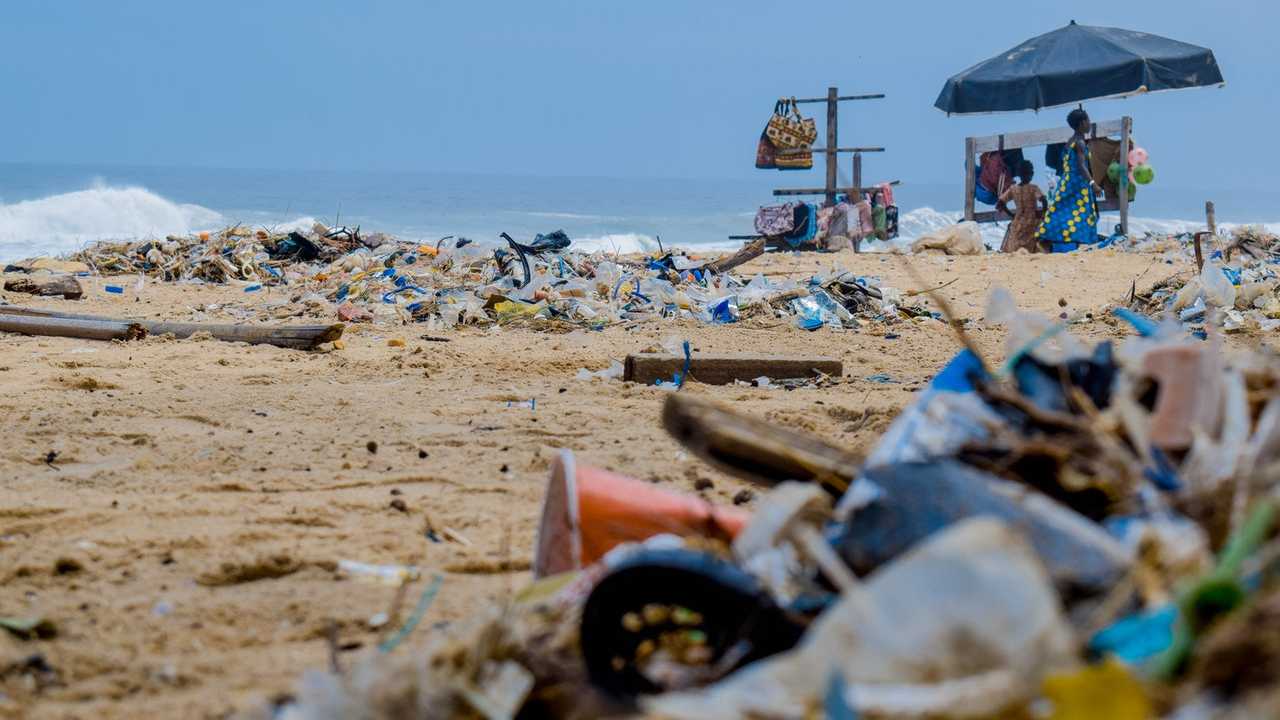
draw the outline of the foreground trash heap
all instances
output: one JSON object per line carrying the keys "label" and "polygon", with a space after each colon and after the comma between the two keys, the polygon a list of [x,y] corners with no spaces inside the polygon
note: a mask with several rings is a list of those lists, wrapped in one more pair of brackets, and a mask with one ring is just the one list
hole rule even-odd
{"label": "foreground trash heap", "polygon": [[[576,463],[566,451],[551,470],[533,564],[535,582],[513,599],[398,648],[404,629],[349,669],[305,674],[294,701],[269,711],[283,718],[586,718],[612,716],[671,718],[1109,718],[1259,718],[1280,716],[1280,544],[1276,531],[1280,453],[1280,362],[1263,353],[1226,354],[1216,333],[1198,341],[1176,323],[1144,328],[1146,336],[1088,347],[1066,334],[1066,324],[1016,310],[995,297],[1009,330],[1008,360],[998,366],[967,349],[954,357],[865,457],[684,393],[668,395],[662,421],[691,454],[771,488],[750,514]],[[421,611],[441,587],[438,576],[422,593]]]}
{"label": "foreground trash heap", "polygon": [[96,244],[72,257],[104,275],[144,276],[168,281],[239,284],[248,292],[280,290],[266,301],[201,308],[208,313],[230,314],[240,321],[306,317],[347,322],[426,323],[436,326],[520,324],[548,328],[560,326],[598,328],[613,324],[659,318],[693,318],[712,323],[727,323],[755,315],[791,318],[805,329],[854,326],[875,320],[886,322],[931,315],[922,306],[903,305],[903,294],[867,278],[837,271],[801,283],[793,280],[773,281],[761,275],[743,280],[729,272],[735,266],[673,253],[644,258],[573,252],[570,239],[561,231],[539,236],[526,245],[507,237],[492,243],[450,237],[432,245],[403,242],[382,234],[361,235],[358,229],[330,229],[318,224],[310,232],[281,234],[237,226],[220,231],[141,242]]}

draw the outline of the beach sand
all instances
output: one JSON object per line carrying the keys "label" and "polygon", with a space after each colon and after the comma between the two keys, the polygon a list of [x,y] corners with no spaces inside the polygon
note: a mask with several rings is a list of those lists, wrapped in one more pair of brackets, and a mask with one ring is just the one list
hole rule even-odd
{"label": "beach sand", "polygon": [[[457,619],[525,585],[542,492],[556,449],[569,448],[587,463],[691,493],[699,478],[712,480],[706,498],[727,504],[745,485],[687,456],[659,426],[664,389],[574,377],[580,368],[595,370],[673,335],[691,340],[695,351],[831,355],[845,361],[844,382],[821,390],[689,385],[684,391],[715,398],[750,413],[863,452],[959,347],[950,329],[934,319],[870,325],[856,331],[801,331],[787,319],[753,317],[726,327],[674,321],[564,333],[466,328],[443,333],[451,342],[426,342],[424,326],[349,326],[343,350],[313,353],[199,340],[152,338],[130,344],[0,335],[0,407],[8,437],[0,453],[0,616],[42,615],[57,624],[56,639],[20,641],[0,631],[0,672],[38,652],[57,670],[59,683],[37,692],[16,672],[0,678],[0,717],[220,717],[290,691],[303,670],[327,664],[326,634],[335,621],[346,660],[371,649],[378,636],[367,621],[391,605],[394,589],[337,578],[336,562],[406,563],[445,573],[443,588],[415,637],[420,642],[436,623]],[[1103,251],[1051,256],[914,257],[909,260],[930,287],[954,280],[943,292],[986,356],[1003,360],[1003,332],[980,321],[989,290],[1009,286],[1022,308],[1058,315],[1060,298],[1072,313],[1097,312],[1170,275],[1194,269],[1159,255]],[[240,289],[148,283],[140,294],[108,295],[90,279],[84,301],[39,300],[7,292],[8,302],[94,313],[184,319],[198,303],[247,301]],[[801,278],[836,265],[909,291],[916,287],[898,257],[843,254],[762,257],[739,271]],[[1072,328],[1089,340],[1125,337],[1129,330],[1106,315]],[[450,528],[469,542],[432,543],[423,536],[427,527]],[[254,303],[287,297],[273,290],[255,295]],[[883,373],[895,382],[882,385],[864,378]]]}

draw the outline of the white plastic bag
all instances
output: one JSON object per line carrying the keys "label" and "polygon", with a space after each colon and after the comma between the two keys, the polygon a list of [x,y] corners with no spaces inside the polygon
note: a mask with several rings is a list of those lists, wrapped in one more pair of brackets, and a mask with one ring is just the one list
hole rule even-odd
{"label": "white plastic bag", "polygon": [[1237,289],[1227,277],[1218,263],[1211,260],[1205,262],[1201,272],[1200,278],[1206,304],[1219,308],[1233,308],[1236,299]]}
{"label": "white plastic bag", "polygon": [[982,254],[985,249],[978,224],[972,221],[966,221],[954,225],[948,226],[932,233],[919,237],[911,246],[911,252],[916,253],[928,250],[940,250],[949,255],[975,255]]}

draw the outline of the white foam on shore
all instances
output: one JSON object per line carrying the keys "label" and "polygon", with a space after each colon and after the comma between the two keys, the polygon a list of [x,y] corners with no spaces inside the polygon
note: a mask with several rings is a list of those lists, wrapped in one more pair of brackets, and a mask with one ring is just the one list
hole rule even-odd
{"label": "white foam on shore", "polygon": [[[659,243],[655,238],[647,235],[634,233],[618,233],[592,237],[574,238],[571,246],[573,250],[587,253],[599,251],[621,254],[654,253],[659,252]],[[724,240],[707,243],[665,243],[661,246],[666,250],[677,248],[699,251],[736,249],[743,244],[739,241]]]}
{"label": "white foam on shore", "polygon": [[88,189],[9,204],[0,204],[0,262],[25,257],[73,252],[92,242],[103,240],[122,240],[188,233],[222,224],[224,218],[215,211],[196,205],[174,203],[143,188],[95,186]]}

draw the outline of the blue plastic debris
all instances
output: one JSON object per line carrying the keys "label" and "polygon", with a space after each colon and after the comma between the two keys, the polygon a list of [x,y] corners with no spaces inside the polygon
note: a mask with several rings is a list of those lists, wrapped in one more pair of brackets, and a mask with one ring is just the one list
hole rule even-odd
{"label": "blue plastic debris", "polygon": [[262,284],[252,284],[244,287],[244,292],[248,293],[250,292],[254,292],[258,291],[262,289]]}
{"label": "blue plastic debris", "polygon": [[1160,654],[1171,646],[1174,636],[1174,629],[1178,619],[1178,608],[1171,604],[1152,611],[1123,618],[1094,635],[1088,642],[1088,650],[1095,655],[1111,655],[1130,665],[1140,665]]}
{"label": "blue plastic debris", "polygon": [[736,322],[739,318],[739,313],[736,296],[727,296],[712,303],[708,308],[708,314],[712,322],[722,324],[726,324]]}
{"label": "blue plastic debris", "polygon": [[900,381],[894,379],[886,373],[878,373],[865,377],[864,379],[870,382],[882,384],[900,384]]}
{"label": "blue plastic debris", "polygon": [[1147,317],[1125,308],[1114,308],[1113,315],[1130,324],[1141,337],[1151,337],[1156,334],[1158,327],[1156,323]]}
{"label": "blue plastic debris", "polygon": [[678,389],[682,388],[691,367],[691,346],[689,340],[682,341],[682,348],[685,359],[681,372],[676,375],[673,379]]}
{"label": "blue plastic debris", "polygon": [[123,294],[125,289],[121,286],[111,285],[107,285],[103,288],[106,292],[116,294]]}
{"label": "blue plastic debris", "polygon": [[1180,490],[1182,486],[1178,478],[1176,469],[1165,453],[1160,448],[1151,448],[1151,457],[1155,463],[1155,467],[1144,468],[1144,474],[1158,489],[1170,492]]}
{"label": "blue plastic debris", "polygon": [[841,673],[837,671],[831,673],[823,703],[824,717],[828,720],[858,720],[858,713],[848,703],[846,699],[846,684]]}

